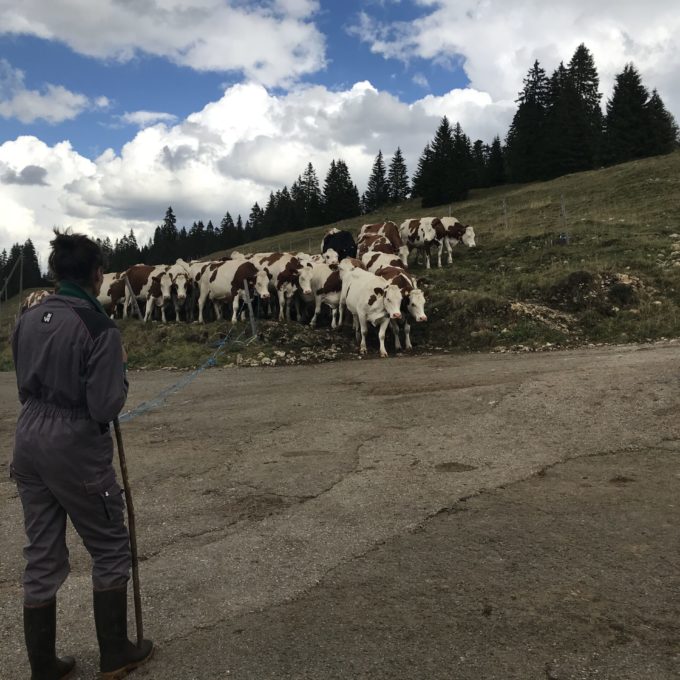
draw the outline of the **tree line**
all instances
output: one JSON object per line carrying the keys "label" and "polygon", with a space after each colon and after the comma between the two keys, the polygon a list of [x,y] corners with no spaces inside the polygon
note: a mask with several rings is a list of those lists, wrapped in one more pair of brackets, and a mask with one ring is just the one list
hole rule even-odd
{"label": "tree line", "polygon": [[[36,250],[32,242],[29,238],[24,244],[17,243],[12,246],[9,252],[5,249],[0,253],[0,292],[4,289],[7,282],[6,292],[2,294],[2,301],[19,293],[20,285],[25,289],[44,286],[47,282],[42,275]],[[23,263],[19,262],[23,252]]]}
{"label": "tree line", "polygon": [[271,193],[263,207],[256,201],[245,220],[227,211],[218,225],[200,220],[179,229],[171,206],[148,244],[140,246],[132,232],[113,243],[108,238],[99,241],[108,256],[110,271],[122,271],[136,262],[154,264],[201,257],[219,250],[234,248],[262,238],[331,223],[389,207],[409,198],[419,198],[423,207],[444,205],[465,199],[471,189],[495,186],[510,182],[545,180],[571,173],[670,152],[679,147],[678,126],[656,90],[649,91],[631,62],[616,77],[614,87],[603,114],[597,69],[592,53],[581,43],[566,66],[562,62],[549,77],[538,61],[531,66],[516,100],[517,108],[503,144],[499,135],[488,144],[479,138],[473,142],[458,122],[452,125],[446,116],[442,118],[432,140],[426,144],[411,178],[399,146],[388,163],[380,149],[372,166],[365,192],[360,194],[343,159],[332,159],[322,186],[311,162],[291,185]]}

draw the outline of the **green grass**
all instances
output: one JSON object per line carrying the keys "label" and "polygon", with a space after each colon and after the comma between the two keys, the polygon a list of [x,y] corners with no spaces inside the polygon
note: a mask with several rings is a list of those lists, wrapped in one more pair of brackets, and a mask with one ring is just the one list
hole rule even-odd
{"label": "green grass", "polygon": [[[471,192],[469,199],[450,207],[453,215],[476,228],[477,249],[455,248],[453,266],[427,271],[415,265],[411,266],[426,292],[429,322],[412,326],[413,342],[419,350],[442,351],[535,348],[600,343],[636,342],[680,336],[680,239],[671,236],[680,233],[680,151],[670,155],[646,159],[609,168],[566,176],[549,182],[505,186]],[[170,328],[129,322],[121,325],[124,337],[130,349],[131,367],[195,366],[210,354],[212,343],[229,329],[227,323],[208,324],[205,328],[183,325]],[[294,323],[281,325],[262,322],[260,342],[246,347],[230,345],[220,360],[221,364],[255,362],[260,354],[280,363],[331,359],[355,353],[349,328],[337,335],[324,328],[313,332]],[[449,205],[424,210],[414,200],[375,213],[325,226],[265,239],[239,248],[243,252],[277,250],[318,252],[322,236],[331,225],[357,233],[363,223],[391,219],[398,223],[410,217],[449,215]],[[0,368],[11,368],[7,346],[7,314],[4,310],[0,327]],[[561,231],[570,234],[567,246],[557,242]],[[617,279],[616,275],[627,275],[631,281]],[[562,203],[567,213],[561,217]]]}

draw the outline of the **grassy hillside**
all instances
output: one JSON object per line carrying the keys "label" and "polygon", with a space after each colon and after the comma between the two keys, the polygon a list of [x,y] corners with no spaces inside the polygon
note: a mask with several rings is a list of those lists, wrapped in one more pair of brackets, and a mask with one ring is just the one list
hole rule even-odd
{"label": "grassy hillside", "polygon": [[[478,249],[455,248],[453,266],[428,271],[412,266],[427,294],[429,323],[413,327],[413,343],[421,350],[477,350],[574,345],[592,342],[628,342],[680,336],[680,151],[670,155],[633,162],[611,168],[565,176],[554,181],[473,191],[468,200],[452,205],[452,214],[475,227]],[[228,324],[213,324],[200,330],[195,327],[160,328],[156,324],[142,331],[140,324],[129,322],[122,327],[134,366],[191,366],[209,353],[211,344],[228,330]],[[262,324],[262,341],[254,347],[231,346],[219,361],[225,363],[246,361],[260,353],[280,363],[331,358],[354,352],[350,331],[330,335],[330,331],[308,331],[295,324]],[[330,225],[261,240],[239,249],[248,252],[284,249],[318,252],[320,240]],[[398,222],[411,217],[449,214],[449,205],[425,210],[413,201],[332,225],[356,232],[364,222],[391,219]],[[0,367],[7,367],[7,350],[0,353]],[[6,329],[3,321],[0,338],[5,347]]]}

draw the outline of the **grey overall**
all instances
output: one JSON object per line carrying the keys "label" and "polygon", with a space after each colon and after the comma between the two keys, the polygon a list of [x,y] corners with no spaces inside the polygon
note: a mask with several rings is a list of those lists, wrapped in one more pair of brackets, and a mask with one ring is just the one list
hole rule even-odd
{"label": "grey overall", "polygon": [[11,340],[20,400],[23,406],[17,424],[11,475],[16,481],[23,508],[28,543],[25,548],[24,598],[26,605],[38,605],[51,600],[69,573],[69,555],[65,540],[66,519],[67,515],[93,559],[92,578],[95,591],[125,586],[129,577],[130,561],[129,539],[124,520],[124,500],[112,466],[113,446],[108,423],[118,415],[126,399],[128,386],[124,370],[120,332],[112,321],[92,303],[76,297],[53,294],[20,317]]}

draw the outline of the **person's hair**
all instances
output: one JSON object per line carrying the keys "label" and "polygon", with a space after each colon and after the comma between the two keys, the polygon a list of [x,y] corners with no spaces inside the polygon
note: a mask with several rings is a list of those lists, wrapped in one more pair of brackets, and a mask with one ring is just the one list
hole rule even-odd
{"label": "person's hair", "polygon": [[97,243],[83,234],[71,233],[69,229],[61,233],[58,229],[54,229],[55,237],[50,243],[52,247],[48,262],[51,277],[57,282],[67,280],[83,286],[91,286],[96,270],[103,265],[104,261],[102,250]]}

